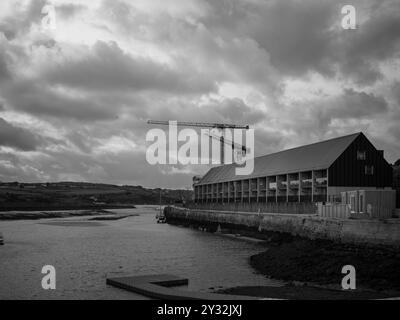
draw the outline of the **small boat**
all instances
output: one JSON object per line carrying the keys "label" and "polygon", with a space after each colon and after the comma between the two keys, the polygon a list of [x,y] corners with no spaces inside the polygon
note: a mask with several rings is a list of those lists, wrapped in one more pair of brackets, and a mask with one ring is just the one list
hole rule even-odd
{"label": "small boat", "polygon": [[163,216],[158,216],[157,219],[157,223],[166,223],[166,218],[163,214]]}
{"label": "small boat", "polygon": [[165,216],[163,211],[162,211],[160,207],[160,211],[156,216],[157,223],[166,223],[166,216]]}
{"label": "small boat", "polygon": [[4,245],[4,239],[2,234],[0,232],[0,245]]}

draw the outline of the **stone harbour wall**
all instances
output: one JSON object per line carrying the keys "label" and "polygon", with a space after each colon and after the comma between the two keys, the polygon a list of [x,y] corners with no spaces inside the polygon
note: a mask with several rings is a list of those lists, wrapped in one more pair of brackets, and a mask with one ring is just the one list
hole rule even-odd
{"label": "stone harbour wall", "polygon": [[400,246],[400,219],[374,220],[359,220],[326,218],[318,217],[316,214],[308,215],[261,213],[261,214],[254,213],[204,210],[197,210],[174,207],[165,207],[165,213],[168,223],[198,226],[214,232],[218,228],[242,231],[257,238],[265,238],[263,233],[268,231],[286,233],[312,239],[327,239],[345,243],[360,243],[378,245],[383,245]]}

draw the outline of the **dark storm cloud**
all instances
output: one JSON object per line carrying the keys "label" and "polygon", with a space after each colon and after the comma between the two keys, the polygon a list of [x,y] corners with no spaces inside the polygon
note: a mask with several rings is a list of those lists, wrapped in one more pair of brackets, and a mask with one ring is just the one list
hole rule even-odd
{"label": "dark storm cloud", "polygon": [[164,120],[172,120],[185,121],[188,119],[195,119],[199,122],[244,123],[251,125],[256,124],[264,119],[266,114],[249,106],[241,98],[226,98],[220,101],[218,100],[212,100],[206,103],[194,103],[183,100],[162,101],[158,107],[156,112],[150,108],[146,110],[148,119],[156,113],[157,115],[157,119]]}
{"label": "dark storm cloud", "polygon": [[280,149],[287,148],[331,138],[360,131],[364,131],[367,135],[370,131],[370,127],[380,127],[383,120],[389,128],[393,120],[388,115],[390,111],[388,103],[383,96],[368,93],[351,89],[345,89],[339,96],[320,98],[322,99],[298,103],[291,107],[282,106],[282,112],[279,120],[281,128],[285,128],[280,131],[276,130],[270,133],[276,134],[282,138],[280,146]]}
{"label": "dark storm cloud", "polygon": [[92,90],[152,90],[182,93],[196,93],[207,92],[216,90],[216,84],[205,75],[199,73],[187,66],[187,68],[173,69],[167,65],[156,62],[147,58],[133,57],[123,51],[116,42],[112,42],[106,43],[99,40],[93,47],[90,53],[81,59],[69,61],[62,65],[56,65],[45,71],[43,76],[50,82],[76,88]]}
{"label": "dark storm cloud", "polygon": [[[20,116],[43,134],[55,133],[60,142],[1,121],[1,142],[6,141],[11,148],[0,148],[0,180],[44,181],[49,180],[79,180],[172,187],[190,186],[192,173],[205,173],[208,167],[149,166],[144,157],[146,131],[152,128],[146,124],[146,119],[244,123],[256,126],[255,152],[260,155],[360,130],[374,133],[391,156],[398,154],[399,121],[400,85],[392,83],[392,61],[397,60],[399,37],[399,7],[397,1],[353,0],[361,20],[357,31],[344,30],[340,27],[342,2],[328,0],[194,1],[177,8],[177,2],[119,2],[109,0],[98,6],[90,4],[90,11],[84,12],[86,5],[64,4],[56,6],[58,29],[44,34],[37,26],[42,16],[40,11],[46,1],[33,1],[20,9],[14,7],[0,25],[0,112]],[[381,129],[384,122],[388,129],[367,131],[375,122]],[[17,152],[12,149],[37,150],[33,153]],[[83,32],[76,35],[63,27],[69,28]],[[390,99],[382,94],[386,91],[391,93]],[[248,99],[251,94],[259,98]]]}
{"label": "dark storm cloud", "polygon": [[[342,95],[318,101],[314,101],[310,106],[298,105],[298,110],[290,112],[291,119],[291,130],[297,133],[304,135],[312,134],[320,140],[325,139],[328,132],[337,136],[342,135],[341,130],[337,130],[333,124],[333,120],[340,120],[343,122],[350,120],[355,120],[358,122],[363,119],[370,120],[384,116],[388,113],[388,103],[383,97],[363,92],[358,92],[351,89],[345,89]],[[359,122],[359,127],[354,127],[348,128],[350,133],[366,129]]]}
{"label": "dark storm cloud", "polygon": [[269,54],[271,63],[283,76],[301,76],[310,71],[314,71],[327,76],[332,76],[339,70],[341,75],[356,81],[361,84],[372,84],[382,76],[378,64],[393,57],[400,51],[400,7],[390,0],[384,1],[375,0],[368,2],[370,9],[366,11],[362,10],[366,2],[357,0],[352,3],[356,8],[359,20],[357,30],[345,30],[341,28],[341,21],[343,17],[341,9],[346,3],[342,1],[287,0],[279,1],[272,0],[267,1],[246,3],[234,1],[230,4],[223,2],[209,2],[213,12],[203,19],[206,26],[215,33],[223,34],[227,29],[232,29],[235,35],[247,36],[253,39]]}
{"label": "dark storm cloud", "polygon": [[5,51],[0,48],[0,83],[5,80],[9,79],[11,77],[11,73],[8,66],[7,59]]}
{"label": "dark storm cloud", "polygon": [[24,151],[33,151],[39,146],[43,144],[43,140],[37,135],[28,130],[13,125],[9,123],[2,118],[0,118],[0,146],[5,146],[15,148]]}
{"label": "dark storm cloud", "polygon": [[17,30],[13,26],[10,22],[6,23],[2,21],[1,23],[0,21],[0,33],[4,34],[5,38],[10,40],[15,38]]}
{"label": "dark storm cloud", "polygon": [[392,93],[397,103],[397,106],[399,109],[400,112],[400,82],[395,82],[392,86]]}
{"label": "dark storm cloud", "polygon": [[342,72],[360,83],[365,84],[372,83],[382,77],[377,63],[385,61],[394,57],[400,50],[400,8],[382,8],[372,12],[370,18],[360,26],[358,30],[348,33],[344,33],[342,38],[338,40],[337,44],[338,52],[342,54],[338,58]]}
{"label": "dark storm cloud", "polygon": [[265,114],[262,112],[254,109],[247,105],[242,99],[236,98],[226,99],[219,103],[215,103],[215,105],[210,107],[215,109],[216,112],[220,114],[221,119],[226,119],[225,122],[244,122],[247,124],[255,124],[261,121],[265,118]]}
{"label": "dark storm cloud", "polygon": [[[259,45],[255,40],[236,30],[241,23],[248,24],[247,19],[253,18],[247,15],[244,7],[241,14],[230,14],[224,6],[231,6],[232,1],[215,1],[209,4],[199,1],[195,4],[200,6],[198,16],[192,17],[193,13],[183,17],[176,17],[168,13],[149,15],[139,11],[130,4],[117,1],[107,1],[107,5],[104,9],[107,13],[107,17],[115,24],[120,32],[125,34],[133,40],[141,40],[154,43],[165,52],[170,52],[176,66],[181,70],[193,67],[186,72],[196,75],[198,71],[192,70],[194,65],[200,66],[200,70],[206,74],[208,79],[218,82],[229,81],[233,79],[248,83],[261,85],[265,88],[273,87],[276,83],[274,76],[276,72],[270,68],[269,56]],[[208,8],[207,14],[203,13],[204,8]]]}
{"label": "dark storm cloud", "polygon": [[268,128],[262,128],[255,131],[255,145],[254,147],[256,156],[261,156],[266,154],[271,153],[284,149],[285,143],[285,139],[279,131],[268,130]]}
{"label": "dark storm cloud", "polygon": [[383,114],[387,113],[388,109],[388,105],[386,100],[382,96],[377,96],[363,92],[357,92],[352,89],[346,89],[342,96],[329,103],[327,108],[323,112],[324,117],[331,119],[334,118],[348,119],[349,118],[360,118],[371,117],[378,114]]}
{"label": "dark storm cloud", "polygon": [[9,89],[4,91],[3,95],[14,109],[30,113],[38,116],[42,115],[60,118],[71,118],[79,121],[116,119],[116,109],[109,105],[105,105],[95,96],[75,96],[53,88],[38,83],[34,80],[31,81],[25,81],[15,84]]}
{"label": "dark storm cloud", "polygon": [[393,126],[389,128],[389,133],[398,141],[400,141],[400,127],[398,126]]}
{"label": "dark storm cloud", "polygon": [[369,59],[384,60],[393,56],[394,54],[399,52],[400,30],[400,8],[388,11],[373,13],[372,17],[362,25],[360,27],[359,33],[349,41],[350,46],[346,53],[353,57],[362,57],[365,59]]}
{"label": "dark storm cloud", "polygon": [[67,139],[77,147],[83,152],[86,153],[90,153],[92,150],[92,145],[91,145],[89,140],[90,134],[90,132],[84,131],[86,132],[74,131],[67,135]]}
{"label": "dark storm cloud", "polygon": [[334,13],[336,8],[332,1],[307,1],[270,1],[261,5],[258,9],[254,19],[250,23],[251,28],[249,31],[253,35],[255,40],[270,54],[272,65],[285,74],[292,75],[300,75],[312,69],[324,73],[330,71],[330,66],[326,62],[328,57],[331,53],[332,48],[331,44],[333,36],[330,29],[338,15]]}

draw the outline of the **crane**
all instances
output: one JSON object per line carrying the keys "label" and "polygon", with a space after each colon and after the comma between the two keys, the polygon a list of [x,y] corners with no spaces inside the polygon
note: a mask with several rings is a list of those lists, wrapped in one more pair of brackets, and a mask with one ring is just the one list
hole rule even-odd
{"label": "crane", "polygon": [[[177,121],[177,126],[198,127],[208,128],[229,129],[243,129],[247,130],[250,128],[249,125],[238,125],[234,124],[216,123],[212,123],[192,122],[181,122]],[[147,122],[148,124],[165,125],[169,125],[169,121],[149,120]]]}
{"label": "crane", "polygon": [[[232,145],[232,149],[235,150],[237,148],[242,150],[242,154],[248,152],[247,148],[241,145],[225,139],[223,129],[238,129],[247,130],[251,127],[248,125],[235,124],[217,123],[190,122],[186,122],[176,121],[177,126],[191,127],[212,128],[222,129],[222,135],[220,136],[210,133],[207,134],[211,138],[220,140],[221,144],[220,149],[220,155],[221,163],[224,164],[224,143]],[[146,123],[154,125],[169,125],[171,121],[149,120]]]}
{"label": "crane", "polygon": [[231,146],[234,151],[236,156],[239,160],[240,163],[241,159],[241,158],[249,152],[250,152],[250,149],[240,144],[234,142],[222,136],[217,135],[210,132],[209,133],[205,133],[212,139],[219,140],[221,143],[221,147],[220,151],[221,155],[221,161],[223,165],[224,163],[224,158],[225,160],[224,154],[224,150],[223,145],[224,143]]}

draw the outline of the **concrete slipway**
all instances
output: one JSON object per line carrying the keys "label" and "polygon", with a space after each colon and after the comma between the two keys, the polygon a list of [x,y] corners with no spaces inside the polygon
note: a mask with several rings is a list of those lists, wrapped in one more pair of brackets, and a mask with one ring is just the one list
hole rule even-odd
{"label": "concrete slipway", "polygon": [[188,284],[188,279],[183,278],[172,275],[162,274],[157,275],[152,275],[128,277],[112,278],[107,278],[107,284],[152,298],[167,300],[244,300],[261,299],[253,297],[233,295],[217,294],[213,293],[197,292],[179,290],[171,287]]}

